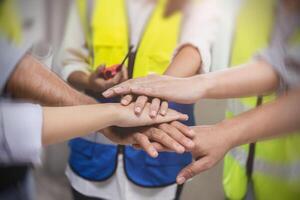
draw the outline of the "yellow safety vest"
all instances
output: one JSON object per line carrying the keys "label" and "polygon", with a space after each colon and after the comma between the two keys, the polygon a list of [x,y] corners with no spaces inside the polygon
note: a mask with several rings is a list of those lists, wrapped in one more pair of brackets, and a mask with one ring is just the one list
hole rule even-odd
{"label": "yellow safety vest", "polygon": [[21,41],[21,33],[22,35],[20,19],[17,13],[16,5],[14,0],[3,0],[0,4],[0,37],[3,37],[13,42],[18,43]]}
{"label": "yellow safety vest", "polygon": [[[91,56],[90,63],[90,70],[95,70],[99,65],[104,64],[108,66],[115,64],[119,64],[128,52],[130,41],[128,22],[125,1],[123,0],[103,0],[93,1],[93,5],[88,5],[88,1],[78,0],[77,3],[82,22],[87,38],[87,46],[89,47]],[[156,73],[161,74],[166,70],[171,60],[173,52],[177,45],[182,17],[182,13],[178,11],[172,15],[166,18],[163,15],[167,1],[168,0],[159,0],[146,26],[142,37],[137,47],[136,46],[137,52],[134,61],[133,72],[132,76],[135,77],[145,76],[151,73]],[[92,13],[89,18],[87,13],[88,6],[92,7]]]}
{"label": "yellow safety vest", "polygon": [[[254,157],[252,166],[251,181],[253,185],[255,199],[261,200],[270,199],[277,200],[300,199],[300,134],[292,134],[285,137],[256,143]],[[274,17],[277,1],[275,0],[246,0],[240,10],[240,14],[237,20],[236,32],[232,50],[231,67],[245,63],[251,59],[256,52],[268,46],[272,32],[275,16]],[[226,197],[229,199],[239,200],[244,198],[247,192],[249,181],[247,174],[247,164],[249,152],[249,145],[243,145],[229,151],[224,160],[224,165],[223,184]],[[229,100],[226,115],[228,118],[255,107],[259,98],[257,97],[248,97],[250,98],[233,99]],[[272,100],[274,96],[264,96],[262,103]]]}

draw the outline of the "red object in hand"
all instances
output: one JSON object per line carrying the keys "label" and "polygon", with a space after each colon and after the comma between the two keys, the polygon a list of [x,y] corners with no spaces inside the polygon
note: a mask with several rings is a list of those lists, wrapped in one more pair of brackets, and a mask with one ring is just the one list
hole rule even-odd
{"label": "red object in hand", "polygon": [[125,62],[128,58],[133,48],[133,46],[130,46],[129,50],[127,54],[124,58],[122,62],[120,63],[122,64],[116,64],[109,67],[103,67],[105,66],[100,67],[96,70],[98,70],[98,77],[103,78],[106,80],[107,80],[114,77],[117,73],[121,71],[123,66]]}
{"label": "red object in hand", "polygon": [[100,66],[98,73],[98,77],[105,78],[103,79],[107,80],[114,77],[116,74],[122,70],[122,65],[120,64],[116,64],[109,67],[107,67],[101,68]]}

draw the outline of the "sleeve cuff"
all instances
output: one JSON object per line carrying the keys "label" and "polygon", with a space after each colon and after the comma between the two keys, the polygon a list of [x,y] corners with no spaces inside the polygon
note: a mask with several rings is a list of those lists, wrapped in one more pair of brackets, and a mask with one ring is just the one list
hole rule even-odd
{"label": "sleeve cuff", "polygon": [[10,155],[11,159],[13,163],[26,163],[41,164],[41,157],[42,144],[41,140],[42,134],[42,108],[38,105],[26,103],[1,102],[1,105],[3,113],[3,117],[4,135]]}
{"label": "sleeve cuff", "polygon": [[173,56],[173,60],[174,58],[182,48],[188,45],[190,45],[194,47],[198,50],[201,57],[202,64],[201,67],[201,71],[200,69],[199,73],[207,73],[210,71],[211,63],[211,53],[209,45],[205,45],[205,42],[193,41],[192,40],[190,41],[181,42],[175,50]]}
{"label": "sleeve cuff", "polygon": [[79,64],[70,64],[65,66],[61,71],[60,75],[63,80],[67,81],[70,75],[71,74],[76,71],[80,71],[85,73],[88,74],[89,72],[87,68],[88,67],[87,65],[82,63],[77,63]]}

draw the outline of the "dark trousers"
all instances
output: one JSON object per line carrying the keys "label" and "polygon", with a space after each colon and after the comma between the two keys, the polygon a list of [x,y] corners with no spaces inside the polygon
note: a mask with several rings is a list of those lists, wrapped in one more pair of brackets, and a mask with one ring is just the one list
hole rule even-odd
{"label": "dark trousers", "polygon": [[34,183],[33,178],[30,167],[26,166],[17,166],[13,167],[0,167],[0,199],[3,200],[34,200],[35,198]]}

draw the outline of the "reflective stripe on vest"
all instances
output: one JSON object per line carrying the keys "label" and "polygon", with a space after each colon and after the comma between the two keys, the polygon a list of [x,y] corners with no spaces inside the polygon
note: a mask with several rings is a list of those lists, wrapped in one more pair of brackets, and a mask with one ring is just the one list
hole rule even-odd
{"label": "reflective stripe on vest", "polygon": [[[276,177],[280,179],[284,179],[286,181],[290,182],[294,181],[299,182],[300,178],[300,161],[298,160],[293,161],[295,162],[290,162],[287,164],[267,161],[264,159],[260,159],[262,158],[255,157],[253,169],[253,173],[261,173],[268,176]],[[242,148],[237,147],[231,150],[227,153],[231,156],[243,167],[246,167],[246,163],[248,155],[248,151]]]}

